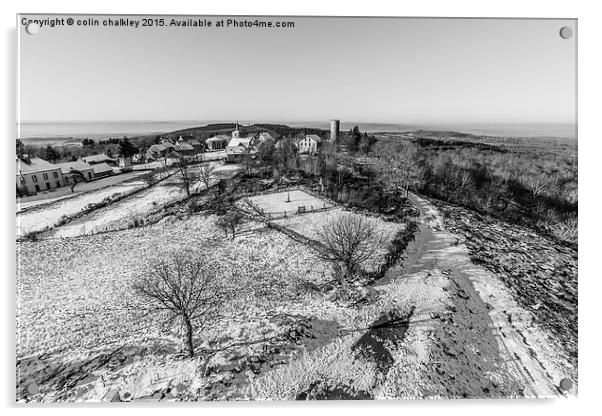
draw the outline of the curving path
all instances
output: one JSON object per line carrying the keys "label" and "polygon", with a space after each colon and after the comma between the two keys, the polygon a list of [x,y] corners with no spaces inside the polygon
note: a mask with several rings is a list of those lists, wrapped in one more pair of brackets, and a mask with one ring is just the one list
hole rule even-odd
{"label": "curving path", "polygon": [[[441,272],[449,278],[447,306],[448,315],[434,331],[435,346],[431,352],[431,360],[440,354],[445,368],[439,376],[443,382],[448,381],[448,395],[456,396],[454,388],[463,383],[481,385],[486,393],[501,383],[492,382],[490,387],[483,381],[495,379],[486,375],[493,369],[508,378],[503,382],[513,390],[507,393],[530,397],[556,397],[565,393],[558,387],[563,377],[575,378],[575,372],[562,353],[562,349],[552,336],[536,324],[532,313],[520,307],[505,286],[494,274],[471,262],[467,249],[457,237],[444,228],[441,216],[437,209],[426,200],[412,193],[409,197],[421,211],[422,228],[407,266],[393,278],[417,272]],[[427,376],[437,377],[437,371],[427,371]],[[576,394],[575,386],[568,394]]]}

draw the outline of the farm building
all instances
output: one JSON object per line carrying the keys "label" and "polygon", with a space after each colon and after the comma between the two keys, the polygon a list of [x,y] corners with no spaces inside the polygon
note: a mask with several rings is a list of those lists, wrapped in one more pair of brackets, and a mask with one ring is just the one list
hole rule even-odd
{"label": "farm building", "polygon": [[81,148],[83,147],[83,143],[80,141],[69,141],[71,142],[66,142],[62,144],[62,147],[71,148]]}
{"label": "farm building", "polygon": [[256,153],[253,143],[253,137],[242,138],[238,137],[233,137],[228,144],[227,149],[226,147],[227,162],[239,162],[243,160],[247,155]]}
{"label": "farm building", "polygon": [[169,141],[165,139],[163,140],[162,140],[161,144],[168,152],[176,150],[175,145]]}
{"label": "farm building", "polygon": [[267,132],[263,132],[261,133],[260,133],[257,139],[257,144],[262,143],[269,140],[274,141],[275,139]]}
{"label": "farm building", "polygon": [[227,147],[230,140],[229,136],[225,135],[219,135],[211,138],[207,139],[205,143],[208,151],[213,151],[222,150],[226,148]]}
{"label": "farm building", "polygon": [[92,180],[95,176],[93,166],[87,163],[82,160],[68,162],[56,164],[57,167],[60,167],[64,180],[65,184],[71,184],[75,181],[74,176],[76,175],[76,171],[81,173],[86,181]]}
{"label": "farm building", "polygon": [[196,153],[195,152],[195,150],[193,146],[185,141],[180,137],[178,141],[176,142],[175,146],[175,150],[179,153],[184,155],[188,155]]}
{"label": "farm building", "polygon": [[132,158],[128,157],[119,157],[118,160],[118,166],[126,170],[130,168],[132,164]]}
{"label": "farm building", "polygon": [[106,163],[100,163],[92,165],[94,173],[94,177],[97,178],[108,176],[112,175],[113,171],[113,168]]}
{"label": "farm building", "polygon": [[113,158],[105,154],[97,154],[95,155],[86,156],[82,157],[82,161],[83,161],[91,165],[103,163],[117,165],[119,159]]}
{"label": "farm building", "polygon": [[188,139],[188,144],[190,144],[196,152],[202,151],[203,147],[202,143],[195,139],[190,139],[189,141]]}
{"label": "farm building", "polygon": [[318,148],[322,145],[322,138],[315,134],[309,134],[303,139],[299,141],[299,153],[308,153],[312,154],[317,152]]}
{"label": "farm building", "polygon": [[145,156],[147,160],[155,160],[163,158],[167,156],[171,151],[172,150],[168,148],[162,144],[153,144],[146,152]]}
{"label": "farm building", "polygon": [[16,185],[20,192],[30,195],[36,194],[38,192],[56,188],[64,186],[64,179],[60,167],[59,167],[39,158],[30,158],[24,155],[21,159],[17,158],[16,163]]}

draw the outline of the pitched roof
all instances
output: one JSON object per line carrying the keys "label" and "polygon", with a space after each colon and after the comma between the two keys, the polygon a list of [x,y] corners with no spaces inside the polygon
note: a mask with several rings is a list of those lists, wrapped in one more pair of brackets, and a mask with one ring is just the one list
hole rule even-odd
{"label": "pitched roof", "polygon": [[176,145],[175,147],[177,150],[186,151],[194,150],[194,148],[188,143],[179,141]]}
{"label": "pitched roof", "polygon": [[63,146],[66,147],[83,147],[83,143],[79,141],[74,141],[70,142],[67,142],[63,143]]}
{"label": "pitched roof", "polygon": [[71,170],[72,169],[80,171],[83,171],[93,169],[93,166],[81,160],[76,161],[60,163],[56,164],[56,166],[61,168],[61,172],[64,174],[68,174]]}
{"label": "pitched roof", "polygon": [[24,161],[17,158],[16,169],[16,173],[17,175],[21,174],[34,173],[46,171],[59,169],[59,167],[55,165],[40,158],[31,158],[29,163],[24,162]]}
{"label": "pitched roof", "polygon": [[182,156],[176,151],[172,151],[165,157],[172,159],[178,159]]}
{"label": "pitched roof", "polygon": [[166,148],[161,144],[155,144],[151,145],[147,151],[147,152],[149,151],[156,152],[160,152],[166,150]]}
{"label": "pitched roof", "polygon": [[192,139],[188,141],[189,144],[193,146],[202,144],[197,140],[196,139]]}
{"label": "pitched roof", "polygon": [[112,167],[105,163],[97,163],[99,164],[92,165],[92,167],[94,171],[95,174],[102,173],[104,173],[108,171],[112,171],[113,169]]}
{"label": "pitched roof", "polygon": [[316,141],[317,142],[321,142],[322,140],[322,138],[316,134],[309,134],[311,135],[307,135],[306,138],[310,138]]}
{"label": "pitched roof", "polygon": [[261,134],[260,132],[259,139],[262,140],[274,140],[274,138],[267,132],[262,132]]}
{"label": "pitched roof", "polygon": [[232,138],[228,144],[228,147],[235,147],[239,146],[248,147],[251,143],[252,138]]}
{"label": "pitched roof", "polygon": [[97,155],[93,155],[82,157],[82,161],[89,163],[99,163],[109,161],[115,161],[116,159],[110,157],[105,154],[95,154]]}

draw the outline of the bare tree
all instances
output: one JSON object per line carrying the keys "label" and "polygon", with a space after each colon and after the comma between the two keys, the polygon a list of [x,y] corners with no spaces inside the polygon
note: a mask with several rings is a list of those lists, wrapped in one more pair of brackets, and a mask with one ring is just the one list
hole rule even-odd
{"label": "bare tree", "polygon": [[246,168],[248,174],[249,173],[250,175],[254,162],[254,158],[255,156],[253,152],[253,148],[251,144],[248,145],[248,146],[243,149],[243,162]]}
{"label": "bare tree", "polygon": [[86,178],[84,174],[80,171],[73,168],[71,168],[69,172],[70,176],[71,176],[72,184],[70,188],[71,192],[73,193],[76,185],[81,182],[85,182]]}
{"label": "bare tree", "polygon": [[237,230],[244,220],[244,216],[240,212],[236,210],[231,210],[224,215],[218,218],[217,224],[224,232],[227,239],[229,232],[231,236],[231,240],[235,240],[236,232]]}
{"label": "bare tree", "polygon": [[356,273],[362,264],[374,256],[382,240],[373,224],[368,221],[365,217],[359,215],[345,214],[341,214],[316,231],[319,240],[323,246],[323,250],[319,253],[322,259],[330,262],[338,275],[342,284]]}
{"label": "bare tree", "polygon": [[171,254],[170,258],[152,264],[148,273],[133,284],[133,291],[145,302],[147,311],[151,313],[167,313],[172,319],[180,319],[185,328],[185,343],[190,357],[194,357],[195,353],[193,337],[195,330],[204,328],[214,317],[219,305],[223,300],[223,293],[216,279],[217,272],[213,270],[200,258],[189,252]]}
{"label": "bare tree", "polygon": [[261,162],[266,166],[273,164],[276,149],[274,141],[271,139],[267,139],[257,145],[258,157]]}
{"label": "bare tree", "polygon": [[416,148],[413,144],[405,143],[385,143],[376,147],[375,152],[381,161],[379,165],[379,169],[386,182],[398,190],[400,189],[404,191],[406,197],[408,196],[409,188],[417,182],[417,152]]}
{"label": "bare tree", "polygon": [[198,170],[198,175],[200,179],[203,183],[207,189],[210,189],[211,181],[216,178],[215,165],[211,163],[209,163],[201,166]]}
{"label": "bare tree", "polygon": [[187,197],[190,198],[192,186],[199,180],[199,173],[197,168],[191,167],[187,161],[183,158],[179,158],[177,164],[177,172],[176,176],[175,185],[186,192]]}
{"label": "bare tree", "polygon": [[461,191],[465,191],[465,190],[469,189],[472,183],[472,178],[469,171],[463,170],[459,175],[459,187]]}

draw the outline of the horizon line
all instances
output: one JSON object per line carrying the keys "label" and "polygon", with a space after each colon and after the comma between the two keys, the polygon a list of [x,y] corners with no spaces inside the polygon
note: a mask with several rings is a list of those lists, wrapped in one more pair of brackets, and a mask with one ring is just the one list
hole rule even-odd
{"label": "horizon line", "polygon": [[[537,124],[560,125],[577,125],[578,121],[407,121],[403,122],[399,121],[362,121],[338,119],[341,123],[372,124],[415,125],[465,125],[469,124],[474,125],[509,124],[522,124],[533,125]],[[204,120],[194,119],[101,119],[94,120],[90,119],[82,119],[80,120],[23,120],[17,121],[17,124],[28,123],[133,123],[131,122],[141,123],[235,123],[237,120],[221,119],[208,119]],[[319,123],[329,123],[332,118],[321,120],[317,119],[313,120],[261,120],[239,119],[238,122],[261,123],[302,123],[306,122]]]}

